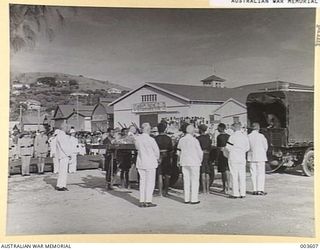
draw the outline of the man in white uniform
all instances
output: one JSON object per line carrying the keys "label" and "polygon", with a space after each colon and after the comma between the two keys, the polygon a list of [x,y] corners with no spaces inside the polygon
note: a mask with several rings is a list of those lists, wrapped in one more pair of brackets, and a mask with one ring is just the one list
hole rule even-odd
{"label": "man in white uniform", "polygon": [[79,152],[79,146],[78,139],[74,136],[76,135],[76,131],[73,129],[72,129],[69,131],[70,135],[70,146],[72,151],[70,163],[69,161],[69,167],[68,172],[71,173],[75,173],[77,169],[77,156]]}
{"label": "man in white uniform", "polygon": [[233,195],[228,196],[231,198],[245,198],[246,192],[246,153],[249,149],[249,142],[248,137],[241,132],[241,124],[242,123],[238,122],[233,124],[234,133],[230,136],[227,143],[226,148],[229,152],[228,162],[232,181],[232,187]]}
{"label": "man in white uniform", "polygon": [[45,160],[47,156],[48,150],[48,138],[44,131],[40,131],[36,136],[34,142],[34,147],[35,155],[38,159],[38,173],[40,174],[44,174]]}
{"label": "man in white uniform", "polygon": [[66,187],[67,183],[67,177],[69,161],[71,160],[72,148],[70,145],[70,140],[69,136],[65,133],[67,130],[67,126],[68,125],[64,124],[61,126],[61,130],[57,130],[56,133],[57,133],[56,140],[56,156],[58,157],[59,161],[59,165],[58,178],[57,183],[56,190],[61,191],[69,191]]}
{"label": "man in white uniform", "polygon": [[203,156],[203,152],[200,145],[199,141],[193,136],[194,132],[194,125],[188,125],[186,129],[186,135],[179,140],[177,148],[177,153],[179,157],[178,161],[180,166],[182,166],[183,179],[184,183],[184,200],[186,204],[190,203],[195,204],[201,203],[198,198],[199,188],[199,183],[200,167],[202,162]]}
{"label": "man in white uniform", "polygon": [[250,168],[251,176],[253,187],[253,195],[265,195],[264,189],[265,181],[265,163],[267,160],[267,155],[268,145],[267,140],[263,134],[259,133],[260,127],[259,123],[253,123],[252,125],[253,131],[248,135],[250,146],[250,150],[248,154],[248,160],[250,163]]}
{"label": "man in white uniform", "polygon": [[153,207],[157,205],[152,203],[152,198],[155,185],[156,171],[157,166],[158,168],[158,162],[160,155],[159,149],[155,139],[150,136],[151,127],[149,123],[142,123],[142,134],[136,137],[135,141],[135,145],[138,152],[136,164],[140,177],[140,182],[139,186],[140,192],[140,207]]}
{"label": "man in white uniform", "polygon": [[50,157],[52,157],[53,161],[53,173],[58,173],[59,167],[59,160],[57,156],[56,155],[56,138],[57,134],[56,131],[58,130],[56,130],[53,135],[49,138],[48,143],[49,141],[50,151]]}

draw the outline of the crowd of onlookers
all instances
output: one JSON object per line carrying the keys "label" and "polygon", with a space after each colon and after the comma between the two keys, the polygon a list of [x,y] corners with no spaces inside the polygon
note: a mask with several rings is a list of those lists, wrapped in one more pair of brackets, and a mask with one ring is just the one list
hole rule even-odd
{"label": "crowd of onlookers", "polygon": [[[213,145],[217,144],[216,143],[216,138],[218,134],[218,124],[210,124],[202,117],[169,117],[171,118],[166,118],[161,121],[166,124],[166,132],[172,139],[175,144],[177,140],[181,135],[181,126],[184,124],[192,124],[195,128],[195,133],[199,135],[199,129],[198,129],[201,124],[205,124],[208,128],[207,132],[210,136]],[[83,131],[76,131],[75,137],[78,141],[79,145],[79,154],[84,155],[101,155],[105,154],[105,149],[98,145],[104,145],[103,141],[107,136],[108,132],[106,131],[87,132]],[[35,138],[41,133],[38,131],[25,131],[21,132],[15,131],[10,134],[9,139],[9,160],[16,160],[20,158],[18,147],[18,141],[19,137],[27,135],[31,140],[35,140]],[[45,133],[48,138],[47,156],[50,156],[51,147],[50,146],[49,139],[54,136],[54,131],[50,131]],[[114,130],[115,138],[120,138],[124,128],[117,127],[112,130]],[[159,134],[157,126],[151,129],[151,136],[155,137]],[[226,133],[230,134],[233,132],[230,125],[226,125]],[[32,157],[35,157],[35,153],[33,149]]]}
{"label": "crowd of onlookers", "polygon": [[[251,124],[253,131],[248,135],[246,129],[238,122],[232,124],[232,133],[225,124],[221,123],[217,125],[213,124],[209,127],[204,123],[202,118],[193,117],[180,119],[179,123],[175,120],[162,119],[158,125],[152,128],[149,123],[143,123],[141,129],[134,125],[121,128],[110,128],[105,132],[90,133],[86,132],[77,132],[74,127],[70,128],[65,124],[51,132],[40,131],[15,133],[10,136],[10,159],[21,158],[21,175],[26,176],[30,175],[30,161],[32,157],[38,158],[38,174],[44,174],[45,160],[49,155],[53,160],[53,172],[58,174],[56,190],[61,191],[67,191],[67,174],[77,172],[77,155],[90,155],[99,154],[104,155],[104,167],[106,171],[107,189],[113,189],[113,181],[115,174],[120,172],[121,187],[129,188],[129,172],[134,168],[139,182],[141,207],[152,206],[152,196],[156,180],[160,195],[168,195],[171,177],[177,174],[176,169],[183,174],[185,202],[195,204],[199,203],[198,195],[199,189],[199,183],[203,193],[209,193],[210,187],[214,179],[215,167],[221,173],[222,185],[222,192],[228,193],[230,198],[244,198],[246,194],[245,176],[246,162],[249,161],[255,195],[264,195],[264,181],[266,154],[268,147],[266,138],[259,133],[260,127],[258,123]],[[116,151],[120,144],[131,144],[132,146]]]}

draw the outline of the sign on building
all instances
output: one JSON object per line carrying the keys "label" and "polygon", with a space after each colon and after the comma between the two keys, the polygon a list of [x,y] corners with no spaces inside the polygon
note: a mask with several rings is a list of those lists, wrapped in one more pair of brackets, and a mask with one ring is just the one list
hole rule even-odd
{"label": "sign on building", "polygon": [[136,113],[145,112],[161,112],[166,111],[166,103],[164,102],[143,102],[134,104],[133,103],[132,112]]}

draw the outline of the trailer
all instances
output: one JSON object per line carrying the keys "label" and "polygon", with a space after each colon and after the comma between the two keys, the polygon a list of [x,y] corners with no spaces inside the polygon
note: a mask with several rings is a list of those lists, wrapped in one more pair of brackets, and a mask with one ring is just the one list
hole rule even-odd
{"label": "trailer", "polygon": [[268,165],[271,172],[286,168],[292,168],[301,165],[305,176],[312,176],[314,172],[314,128],[313,124],[314,118],[314,93],[313,88],[307,89],[288,89],[259,92],[249,94],[246,102],[248,123],[249,129],[252,122],[258,122],[261,128],[261,132],[266,136],[269,145],[268,154]]}

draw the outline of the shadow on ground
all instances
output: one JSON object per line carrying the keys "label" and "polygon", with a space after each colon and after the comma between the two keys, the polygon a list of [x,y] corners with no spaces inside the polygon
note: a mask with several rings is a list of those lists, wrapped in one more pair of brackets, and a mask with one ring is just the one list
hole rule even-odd
{"label": "shadow on ground", "polygon": [[47,184],[52,186],[54,188],[56,187],[57,179],[58,178],[54,178],[49,176],[45,176],[43,179],[43,181],[47,183]]}
{"label": "shadow on ground", "polygon": [[132,196],[130,191],[123,191],[111,190],[109,191],[108,192],[108,193],[118,198],[120,198],[136,206],[139,206],[140,202],[138,201],[140,200]]}

